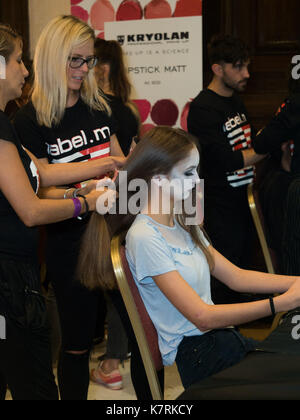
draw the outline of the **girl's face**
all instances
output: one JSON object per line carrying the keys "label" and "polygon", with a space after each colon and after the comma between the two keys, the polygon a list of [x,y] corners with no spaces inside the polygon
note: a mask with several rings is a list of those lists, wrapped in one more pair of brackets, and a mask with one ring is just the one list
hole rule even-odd
{"label": "girl's face", "polygon": [[179,162],[175,165],[171,171],[168,176],[169,180],[172,182],[173,190],[173,196],[174,202],[179,201],[186,200],[190,195],[193,189],[200,180],[198,173],[198,168],[200,159],[198,150],[196,146],[194,146],[189,153],[188,157]]}
{"label": "girl's face", "polygon": [[[74,48],[70,56],[68,64],[67,71],[68,91],[79,92],[81,88],[83,83],[89,72],[88,64],[85,61],[80,67],[77,67],[80,62],[80,59],[88,60],[94,58],[94,43],[92,39],[78,47]],[[71,68],[76,66],[77,68]]]}
{"label": "girl's face", "polygon": [[18,39],[15,44],[14,50],[8,60],[6,64],[6,79],[0,80],[1,88],[1,92],[2,100],[7,103],[11,100],[18,98],[22,95],[22,90],[25,84],[25,79],[29,74],[22,60],[22,42]]}

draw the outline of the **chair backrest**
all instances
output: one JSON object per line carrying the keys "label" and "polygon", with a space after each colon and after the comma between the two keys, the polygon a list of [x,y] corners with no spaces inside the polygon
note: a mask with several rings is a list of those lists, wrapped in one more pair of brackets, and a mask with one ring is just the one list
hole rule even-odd
{"label": "chair backrest", "polygon": [[264,218],[260,203],[258,193],[253,184],[248,184],[248,201],[251,213],[254,223],[259,240],[262,250],[266,266],[269,273],[275,273],[277,265],[276,256],[274,250],[270,249],[267,243],[266,236],[266,232],[265,227]]}
{"label": "chair backrest", "polygon": [[163,366],[161,355],[158,344],[158,338],[156,330],[148,314],[140,295],[132,275],[126,258],[125,247],[123,244],[124,239],[124,235],[120,235],[113,238],[111,244],[111,256],[115,277],[134,331],[144,365],[151,393],[154,400],[163,400],[163,391],[158,380],[157,371],[161,370]]}

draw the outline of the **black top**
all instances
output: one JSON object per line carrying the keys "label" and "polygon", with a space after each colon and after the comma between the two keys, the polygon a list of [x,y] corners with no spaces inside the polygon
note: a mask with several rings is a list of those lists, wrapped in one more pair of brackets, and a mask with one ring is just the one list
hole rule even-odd
{"label": "black top", "polygon": [[[38,231],[36,227],[30,228],[25,226],[9,203],[6,198],[0,190],[0,228],[1,232],[0,239],[0,254],[5,254],[17,259],[27,259],[36,260],[37,255],[38,237]],[[0,139],[13,143],[17,148],[19,155],[28,177],[34,192],[37,193],[39,185],[39,179],[37,169],[34,163],[29,157],[21,145],[16,133],[10,122],[8,117],[0,110]]]}
{"label": "black top", "polygon": [[256,152],[260,154],[272,153],[280,150],[281,144],[288,141],[293,141],[294,147],[291,165],[291,174],[300,174],[300,93],[289,96],[281,106],[278,113],[273,117],[269,123],[259,134],[253,141],[253,147]]}
{"label": "black top", "polygon": [[14,125],[24,145],[38,158],[48,158],[50,163],[61,163],[87,161],[91,159],[102,157],[109,156],[110,152],[110,136],[115,134],[115,128],[111,120],[106,113],[99,111],[91,111],[80,98],[75,105],[66,109],[65,113],[61,122],[56,126],[50,128],[45,126],[40,126],[37,121],[36,112],[32,103],[30,102],[18,111],[14,120]]}
{"label": "black top", "polygon": [[[14,122],[14,126],[24,145],[29,150],[38,158],[48,158],[50,163],[57,163],[78,162],[87,161],[91,159],[105,157],[110,155],[110,138],[115,132],[114,124],[107,114],[101,111],[92,111],[80,98],[75,105],[67,109],[60,124],[51,128],[39,125],[37,120],[35,108],[31,102],[24,106],[16,115]],[[79,242],[82,234],[84,231],[89,218],[87,218],[81,221],[77,219],[71,219],[47,226],[48,236],[48,248],[50,252],[63,258],[64,254]]]}
{"label": "black top", "polygon": [[112,111],[112,114],[116,122],[116,135],[122,150],[125,156],[129,155],[131,145],[133,138],[138,135],[138,121],[136,117],[130,107],[124,104],[120,98],[110,95],[106,95],[107,99]]}
{"label": "black top", "polygon": [[240,191],[245,189],[247,185],[252,182],[254,174],[254,167],[243,168],[244,164],[243,156],[241,151],[251,147],[251,136],[252,130],[248,120],[247,112],[243,103],[239,96],[235,94],[231,97],[223,97],[208,89],[204,89],[191,103],[188,119],[188,131],[195,135],[199,140],[201,152],[201,162],[200,160],[201,174],[205,181],[205,194],[207,198],[210,195],[219,195],[229,198],[228,194],[232,197],[240,195]]}

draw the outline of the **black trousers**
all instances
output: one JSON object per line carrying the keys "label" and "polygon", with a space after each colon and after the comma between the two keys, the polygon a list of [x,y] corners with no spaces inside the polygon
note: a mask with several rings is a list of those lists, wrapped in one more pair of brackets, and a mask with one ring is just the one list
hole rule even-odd
{"label": "black trousers", "polygon": [[5,336],[0,339],[0,398],[5,399],[5,387],[8,386],[14,400],[58,400],[58,393],[52,369],[52,364],[48,323],[45,303],[40,288],[40,280],[38,267],[30,262],[17,261],[0,257],[0,315],[5,321]]}
{"label": "black trousers", "polygon": [[[213,247],[231,262],[241,268],[248,269],[253,269],[252,265],[254,258],[255,239],[256,237],[255,228],[249,208],[245,190],[245,194],[240,196],[239,199],[229,197],[221,203],[209,197],[206,198],[205,204],[204,227],[212,243]],[[211,276],[211,287],[212,299],[215,304],[226,304],[237,303],[245,301],[246,297],[230,289],[217,279]]]}

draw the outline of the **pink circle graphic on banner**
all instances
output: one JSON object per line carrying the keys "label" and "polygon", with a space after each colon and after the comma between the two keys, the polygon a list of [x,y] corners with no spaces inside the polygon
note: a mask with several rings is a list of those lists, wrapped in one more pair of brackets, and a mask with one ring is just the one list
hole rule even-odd
{"label": "pink circle graphic on banner", "polygon": [[143,15],[143,12],[140,4],[139,1],[135,0],[123,0],[119,7],[117,11],[116,20],[119,21],[134,20],[138,20],[142,19]]}
{"label": "pink circle graphic on banner", "polygon": [[190,107],[191,102],[188,102],[184,107],[181,114],[181,119],[180,123],[183,130],[188,131],[187,124],[187,119]]}
{"label": "pink circle graphic on banner", "polygon": [[77,17],[86,22],[87,22],[89,18],[89,14],[87,10],[86,10],[80,6],[72,6],[71,9],[71,13],[72,15]]}
{"label": "pink circle graphic on banner", "polygon": [[97,0],[93,5],[90,12],[91,25],[95,30],[104,31],[104,23],[107,22],[115,21],[115,11],[109,0]]}
{"label": "pink circle graphic on banner", "polygon": [[71,4],[74,5],[78,4],[82,2],[82,0],[71,0]]}
{"label": "pink circle graphic on banner", "polygon": [[148,3],[144,9],[144,17],[147,19],[163,18],[167,18],[172,17],[172,12],[171,7],[168,2],[167,0],[153,0],[149,3]]}
{"label": "pink circle graphic on banner", "polygon": [[140,129],[140,136],[142,137],[149,131],[156,126],[152,124],[143,124]]}
{"label": "pink circle graphic on banner", "polygon": [[133,100],[133,102],[137,105],[142,123],[146,121],[150,113],[151,109],[151,103],[147,100]]}
{"label": "pink circle graphic on banner", "polygon": [[175,11],[173,15],[175,17],[197,16],[202,16],[202,0],[177,0]]}
{"label": "pink circle graphic on banner", "polygon": [[169,99],[163,99],[158,101],[157,101],[153,107],[151,113],[151,117],[153,121],[155,124],[160,125],[164,125],[171,126],[175,125],[176,122],[179,114],[179,111],[177,106],[173,100]]}

